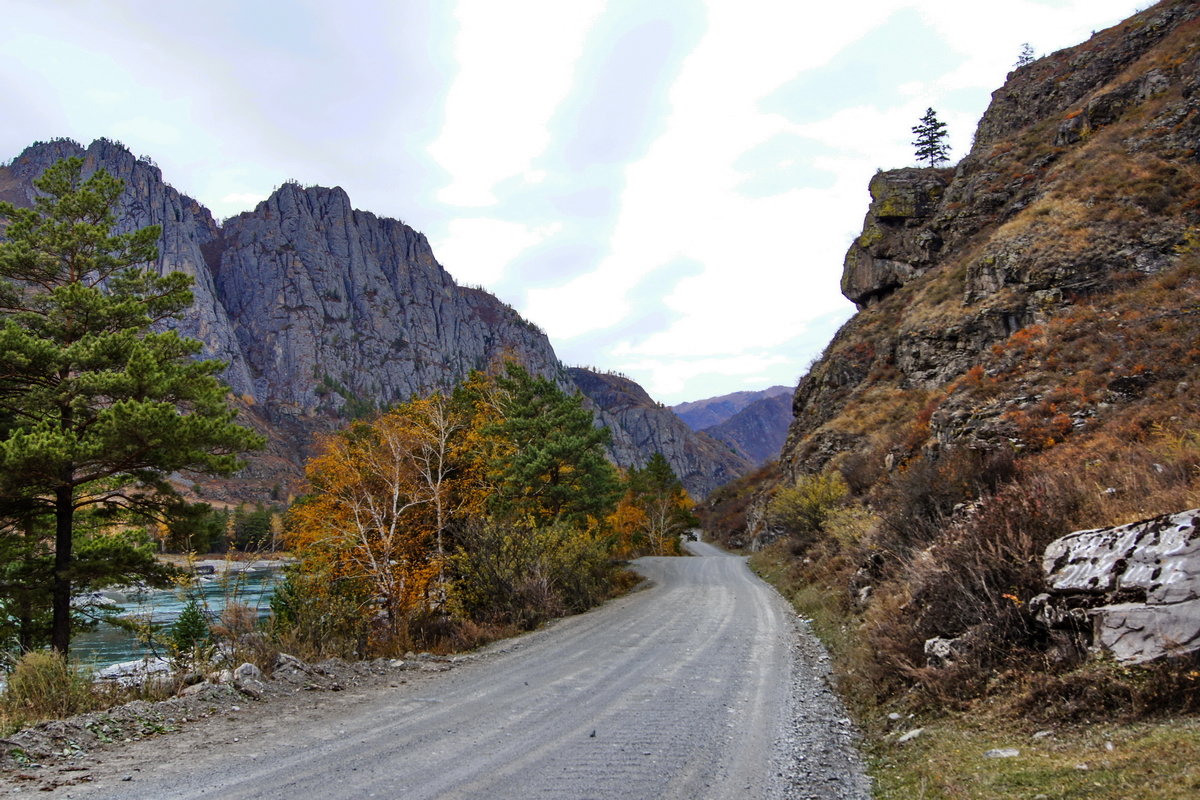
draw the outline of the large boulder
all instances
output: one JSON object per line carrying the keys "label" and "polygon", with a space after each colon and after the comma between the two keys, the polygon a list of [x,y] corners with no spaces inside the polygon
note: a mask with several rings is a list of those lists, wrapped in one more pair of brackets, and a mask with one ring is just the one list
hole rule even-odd
{"label": "large boulder", "polygon": [[861,308],[883,298],[928,268],[942,244],[941,238],[928,224],[937,209],[951,175],[950,170],[906,168],[876,173],[869,185],[872,203],[864,221],[863,231],[846,253],[841,287],[844,295]]}
{"label": "large boulder", "polygon": [[1180,655],[1200,649],[1200,508],[1117,527],[1078,531],[1052,542],[1045,551],[1043,565],[1053,596],[1046,608],[1084,608],[1092,623],[1092,643],[1123,663],[1142,663],[1168,655]]}

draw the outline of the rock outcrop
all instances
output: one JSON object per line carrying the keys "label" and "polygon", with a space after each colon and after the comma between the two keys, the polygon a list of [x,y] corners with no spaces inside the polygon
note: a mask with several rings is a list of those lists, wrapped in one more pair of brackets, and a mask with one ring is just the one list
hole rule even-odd
{"label": "rock outcrop", "polygon": [[1197,221],[1196,161],[1200,154],[1200,5],[1167,0],[1079,45],[1013,70],[980,122],[971,151],[954,170],[907,169],[879,173],[870,182],[871,203],[862,232],[846,253],[842,292],[860,307],[797,387],[793,402],[794,419],[780,461],[789,478],[854,458],[867,459],[874,470],[919,448],[1037,446],[1054,438],[1037,426],[1017,424],[1051,402],[1072,427],[1094,411],[1044,400],[1052,392],[1032,378],[1024,388],[984,390],[1014,372],[1019,343],[1078,303],[1171,268],[1193,246]]}
{"label": "rock outcrop", "polygon": [[861,308],[887,296],[932,265],[943,243],[940,235],[927,224],[938,209],[952,170],[907,168],[877,173],[868,185],[872,201],[864,222],[863,229],[846,254],[841,285],[842,293]]}
{"label": "rock outcrop", "polygon": [[[342,425],[349,417],[457,383],[473,369],[482,369],[502,359],[515,359],[532,372],[550,378],[569,391],[575,388],[544,333],[502,301],[483,290],[459,286],[438,263],[425,236],[404,223],[355,209],[343,189],[285,184],[255,208],[218,225],[207,209],[164,182],[160,171],[148,157],[136,158],[120,144],[102,139],[85,148],[69,140],[33,144],[0,171],[0,198],[19,204],[32,204],[34,179],[55,160],[76,155],[85,159],[85,175],[101,167],[126,182],[119,209],[120,231],[161,224],[159,272],[182,271],[194,277],[194,305],[186,317],[172,324],[184,334],[202,341],[205,355],[228,362],[225,375],[246,423],[270,437],[266,452],[253,455],[237,483],[205,485],[205,496],[231,500],[282,499],[299,487],[301,468],[313,445],[313,435]],[[618,466],[640,466],[657,450],[666,455],[691,493],[701,496],[749,467],[720,444],[696,435],[629,380],[620,391],[595,393],[596,417],[614,429],[612,455]],[[584,376],[584,393],[596,392],[596,382]]]}
{"label": "rock outcrop", "polygon": [[[1180,655],[1200,650],[1200,508],[1113,528],[1077,531],[1052,542],[1045,552],[1043,566],[1051,592],[1034,600],[1039,618],[1050,631],[1067,631],[1083,634],[1082,640],[1109,653],[1119,662],[1140,663],[1171,655]],[[1079,624],[1081,620],[1090,620],[1090,631]]]}

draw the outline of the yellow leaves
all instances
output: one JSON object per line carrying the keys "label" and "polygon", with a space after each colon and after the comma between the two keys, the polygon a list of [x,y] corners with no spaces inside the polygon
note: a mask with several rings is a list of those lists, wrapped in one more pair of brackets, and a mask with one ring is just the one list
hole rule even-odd
{"label": "yellow leaves", "polygon": [[289,516],[286,542],[300,557],[304,569],[325,575],[333,582],[345,580],[363,584],[376,607],[385,614],[393,634],[409,616],[436,601],[430,585],[441,576],[445,560],[440,536],[446,524],[451,472],[449,457],[450,439],[456,426],[444,397],[437,396],[412,401],[368,423],[358,423],[321,441],[321,452],[309,462],[306,473],[316,493],[294,507]]}
{"label": "yellow leaves", "polygon": [[613,555],[618,558],[631,558],[636,554],[638,540],[649,526],[649,518],[645,510],[636,503],[631,493],[627,492],[621,499],[614,510],[605,521],[616,537],[616,542],[613,549]]}

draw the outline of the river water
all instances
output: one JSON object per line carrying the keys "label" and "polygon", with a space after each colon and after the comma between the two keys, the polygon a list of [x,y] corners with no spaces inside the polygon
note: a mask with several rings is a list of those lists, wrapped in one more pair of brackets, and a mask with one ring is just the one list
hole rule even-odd
{"label": "river water", "polygon": [[[211,622],[217,620],[228,602],[236,602],[249,607],[262,619],[269,614],[269,602],[280,574],[276,569],[259,568],[237,572],[230,572],[223,576],[204,576],[197,581],[192,592],[197,595]],[[147,656],[164,655],[163,646],[151,647],[132,632],[102,621],[95,630],[80,632],[73,636],[71,644],[72,661],[95,669]],[[160,639],[166,628],[176,621],[186,602],[187,596],[181,589],[140,591],[107,591],[102,594],[124,610],[122,616],[133,619],[158,631]]]}

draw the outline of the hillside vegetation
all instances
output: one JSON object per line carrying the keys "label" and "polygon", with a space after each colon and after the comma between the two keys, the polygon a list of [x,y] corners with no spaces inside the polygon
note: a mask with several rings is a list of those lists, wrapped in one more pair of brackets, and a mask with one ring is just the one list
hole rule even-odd
{"label": "hillside vegetation", "polygon": [[[860,308],[796,388],[793,424],[778,468],[709,496],[705,524],[714,536],[764,552],[755,559],[824,633],[838,657],[840,683],[871,729],[890,708],[899,714],[992,713],[1033,726],[1194,713],[1200,706],[1200,663],[1194,654],[1135,668],[1068,656],[1056,648],[1029,603],[1046,589],[1041,560],[1046,545],[1071,531],[1119,524],[1200,506],[1200,164],[1200,11],[1193,2],[1162,2],[1077,47],[1048,56],[1013,71],[981,121],[970,154],[954,169],[905,169],[878,173],[871,183],[872,208],[847,255],[842,289]],[[928,658],[924,644],[934,638],[954,639],[961,648],[949,665]],[[1003,796],[955,789],[920,766],[945,796]],[[1185,747],[1196,749],[1194,726]]]}

